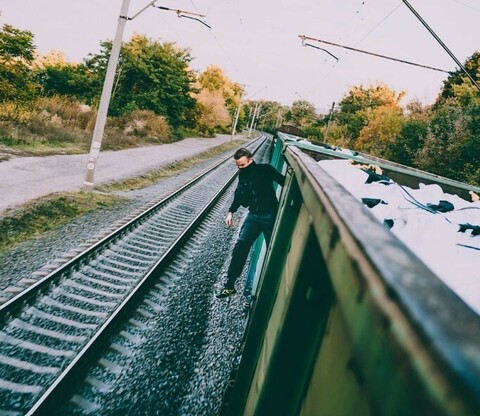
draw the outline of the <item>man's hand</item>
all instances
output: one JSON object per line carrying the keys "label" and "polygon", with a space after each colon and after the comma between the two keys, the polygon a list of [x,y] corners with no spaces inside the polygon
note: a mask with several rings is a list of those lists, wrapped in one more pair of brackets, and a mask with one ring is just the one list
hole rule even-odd
{"label": "man's hand", "polygon": [[227,227],[231,227],[233,224],[233,214],[232,212],[228,212],[225,222],[227,226]]}

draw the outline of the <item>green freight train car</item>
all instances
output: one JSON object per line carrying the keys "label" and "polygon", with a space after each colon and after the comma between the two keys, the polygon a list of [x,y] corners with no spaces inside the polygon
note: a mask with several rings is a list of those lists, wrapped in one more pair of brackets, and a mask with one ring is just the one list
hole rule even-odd
{"label": "green freight train car", "polygon": [[[414,415],[480,415],[480,318],[383,224],[375,219],[366,208],[318,165],[316,160],[340,157],[328,148],[300,143],[281,133],[273,151],[272,164],[287,173],[272,242],[266,253],[257,283],[257,300],[250,314],[243,349],[232,387],[225,398],[224,415],[270,416],[293,415],[309,416]],[[438,183],[442,188],[463,196],[478,189],[377,159],[373,161],[363,154],[342,157],[380,164],[392,177],[411,186],[420,182]]]}

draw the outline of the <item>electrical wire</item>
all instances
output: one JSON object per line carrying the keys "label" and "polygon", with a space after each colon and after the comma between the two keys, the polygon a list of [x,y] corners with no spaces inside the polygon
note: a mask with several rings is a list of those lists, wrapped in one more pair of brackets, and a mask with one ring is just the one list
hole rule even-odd
{"label": "electrical wire", "polygon": [[[396,182],[397,187],[398,185],[404,193],[407,194],[410,199],[410,200],[405,197],[405,195],[403,195],[403,196],[406,201],[411,203],[419,208],[424,210],[430,213],[438,215],[439,213],[427,205],[423,204],[416,199],[413,195],[411,195],[405,187],[397,183]],[[450,223],[452,222],[451,221],[447,219],[449,218],[443,217]]]}
{"label": "electrical wire", "polygon": [[355,47],[356,46],[362,42],[366,38],[384,22],[397,10],[401,7],[403,3],[401,2],[378,23],[368,32],[357,42],[355,43]]}
{"label": "electrical wire", "polygon": [[415,66],[446,73],[452,73],[449,71],[425,65],[412,62],[375,53],[347,46],[332,42],[314,38],[308,37],[304,35],[299,35],[303,42],[307,39],[319,42],[353,51],[362,53],[390,60]]}
{"label": "electrical wire", "polygon": [[[220,50],[227,60],[232,64],[233,68],[236,73],[241,75],[238,67],[223,45],[221,43],[213,31],[210,31],[213,40],[217,46],[217,49]],[[194,8],[198,11],[198,9],[195,4],[193,0],[190,0]],[[214,7],[215,6],[211,6],[207,13],[211,12]]]}
{"label": "electrical wire", "polygon": [[[393,181],[390,178],[386,177],[385,178],[392,182],[387,183],[387,185],[395,185],[399,187],[403,192],[402,195],[405,200],[415,206],[432,214],[438,215],[442,214],[431,207],[420,202],[402,185],[398,183]],[[444,216],[443,217],[447,222],[452,223],[449,219]],[[365,169],[361,169],[368,174],[369,174],[369,171]]]}
{"label": "electrical wire", "polygon": [[472,6],[466,4],[457,0],[451,0],[454,2],[463,6],[479,12],[480,12],[480,9],[478,9]]}
{"label": "electrical wire", "polygon": [[449,55],[457,64],[477,89],[480,91],[480,86],[473,78],[458,59],[449,49],[443,42],[439,37],[433,30],[419,14],[409,3],[407,0],[402,0],[403,2],[428,31],[430,32],[435,39]]}

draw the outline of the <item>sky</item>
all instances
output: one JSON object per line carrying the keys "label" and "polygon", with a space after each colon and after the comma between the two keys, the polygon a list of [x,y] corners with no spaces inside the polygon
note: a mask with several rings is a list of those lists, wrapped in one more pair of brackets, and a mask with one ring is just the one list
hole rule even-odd
{"label": "sky", "polygon": [[[406,91],[402,105],[416,98],[426,105],[434,102],[448,74],[396,62],[315,42],[310,43],[327,50],[338,58],[338,62],[327,53],[317,49],[303,46],[299,34],[383,55],[449,71],[459,69],[455,62],[401,0],[169,0],[158,0],[155,5],[203,14],[211,29],[193,20],[177,17],[176,13],[149,7],[134,19],[127,22],[123,39],[127,42],[135,32],[162,42],[176,42],[178,46],[189,49],[193,59],[191,65],[194,70],[202,71],[212,64],[222,68],[230,79],[245,86],[245,99],[277,101],[286,106],[300,99],[310,101],[320,113],[326,114],[334,102],[338,103],[353,86],[383,83],[397,92]],[[123,0],[1,0],[0,5],[0,23],[33,32],[36,46],[41,54],[54,50],[63,52],[69,61],[80,62],[90,53],[99,53],[101,41],[114,38]],[[412,6],[462,64],[480,47],[480,2],[476,0],[408,0]],[[129,17],[150,3],[150,0],[130,0]]]}

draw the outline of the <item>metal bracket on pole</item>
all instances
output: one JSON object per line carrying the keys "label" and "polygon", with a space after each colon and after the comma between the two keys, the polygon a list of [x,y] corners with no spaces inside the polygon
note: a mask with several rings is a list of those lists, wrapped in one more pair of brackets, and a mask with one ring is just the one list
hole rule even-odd
{"label": "metal bracket on pole", "polygon": [[167,7],[161,6],[153,6],[156,8],[162,10],[171,11],[176,12],[178,17],[181,18],[186,18],[197,21],[204,25],[210,29],[211,29],[211,26],[210,26],[204,21],[198,18],[204,18],[205,16],[206,15],[186,11],[178,9],[172,9]]}
{"label": "metal bracket on pole", "polygon": [[305,42],[305,39],[302,39],[302,46],[307,47],[311,47],[325,52],[332,57],[338,62],[340,60],[337,57],[327,50],[323,48],[321,48],[317,46]]}

